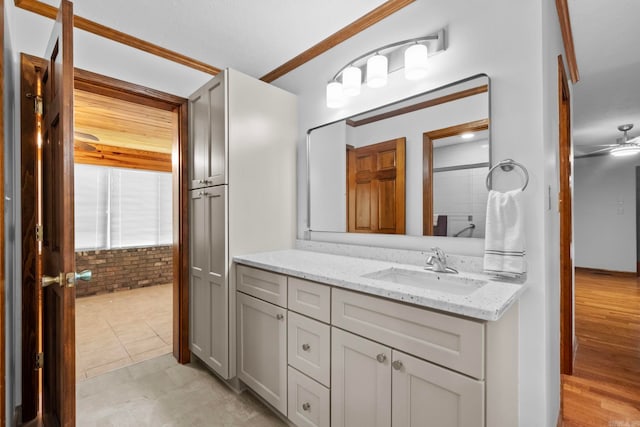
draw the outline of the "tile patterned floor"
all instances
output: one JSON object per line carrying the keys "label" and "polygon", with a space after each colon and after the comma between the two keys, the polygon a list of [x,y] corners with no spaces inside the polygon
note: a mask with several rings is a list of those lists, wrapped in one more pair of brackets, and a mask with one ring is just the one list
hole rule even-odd
{"label": "tile patterned floor", "polygon": [[172,352],[172,285],[168,284],[80,298],[76,299],[76,377],[79,382],[113,370]]}
{"label": "tile patterned floor", "polygon": [[172,355],[165,355],[88,379],[77,385],[77,425],[84,427],[124,427],[133,426],[137,427],[154,426],[177,427],[181,426],[200,427],[234,426],[273,427],[286,425],[249,393],[237,394],[205,369],[200,363],[196,362],[186,365],[178,365]]}

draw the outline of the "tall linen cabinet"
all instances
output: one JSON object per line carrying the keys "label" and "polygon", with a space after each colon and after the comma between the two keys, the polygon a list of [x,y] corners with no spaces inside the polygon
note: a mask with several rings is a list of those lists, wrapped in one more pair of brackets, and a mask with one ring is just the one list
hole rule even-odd
{"label": "tall linen cabinet", "polygon": [[293,248],[295,237],[295,199],[297,115],[296,97],[285,91],[234,70],[226,69],[195,92],[189,99],[190,247],[189,253],[190,345],[191,352],[224,379],[230,379],[236,375],[236,314],[235,269],[231,268],[232,256],[267,250]]}

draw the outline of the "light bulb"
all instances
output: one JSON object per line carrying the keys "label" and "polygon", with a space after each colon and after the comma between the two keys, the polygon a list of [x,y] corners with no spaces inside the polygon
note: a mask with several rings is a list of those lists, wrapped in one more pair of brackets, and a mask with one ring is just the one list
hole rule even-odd
{"label": "light bulb", "polygon": [[343,93],[343,85],[339,82],[333,81],[328,83],[326,89],[326,102],[328,108],[338,108],[342,107],[345,103],[345,99]]}
{"label": "light bulb", "polygon": [[345,95],[350,96],[355,96],[360,94],[362,77],[362,73],[359,67],[352,66],[348,66],[342,73],[342,77],[343,91]]}
{"label": "light bulb", "polygon": [[387,84],[388,74],[388,60],[386,56],[377,54],[367,60],[366,71],[367,85],[372,88],[377,88],[385,86]]}
{"label": "light bulb", "polygon": [[421,44],[414,44],[405,50],[404,55],[404,70],[405,78],[409,80],[417,80],[425,77],[427,73],[428,53],[427,45]]}

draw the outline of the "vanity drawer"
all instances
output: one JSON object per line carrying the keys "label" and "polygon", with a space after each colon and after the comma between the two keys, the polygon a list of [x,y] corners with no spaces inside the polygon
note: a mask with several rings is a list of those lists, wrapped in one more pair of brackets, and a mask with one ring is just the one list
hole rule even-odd
{"label": "vanity drawer", "polygon": [[330,323],[330,301],[331,287],[329,286],[292,277],[288,278],[288,307],[289,309],[326,323]]}
{"label": "vanity drawer", "polygon": [[332,298],[332,324],[341,328],[385,344],[427,360],[479,379],[484,379],[484,338],[485,330],[484,323],[447,315],[397,302],[334,288]]}
{"label": "vanity drawer", "polygon": [[237,290],[263,300],[280,306],[286,308],[287,306],[287,277],[283,275],[278,274],[237,264],[237,283],[236,281]]}
{"label": "vanity drawer", "polygon": [[288,364],[328,387],[330,384],[330,326],[300,315],[290,311],[288,317]]}
{"label": "vanity drawer", "polygon": [[309,378],[291,367],[288,367],[288,417],[295,425],[301,427],[305,426],[312,427],[330,427],[330,394],[329,389]]}

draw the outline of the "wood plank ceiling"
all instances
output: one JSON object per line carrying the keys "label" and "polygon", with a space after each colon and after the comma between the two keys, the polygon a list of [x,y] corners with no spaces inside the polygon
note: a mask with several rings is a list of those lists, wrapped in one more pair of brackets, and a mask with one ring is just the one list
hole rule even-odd
{"label": "wood plank ceiling", "polygon": [[77,163],[83,163],[156,170],[170,170],[171,154],[175,131],[175,113],[93,93],[76,89],[74,94],[75,110],[75,154]]}

